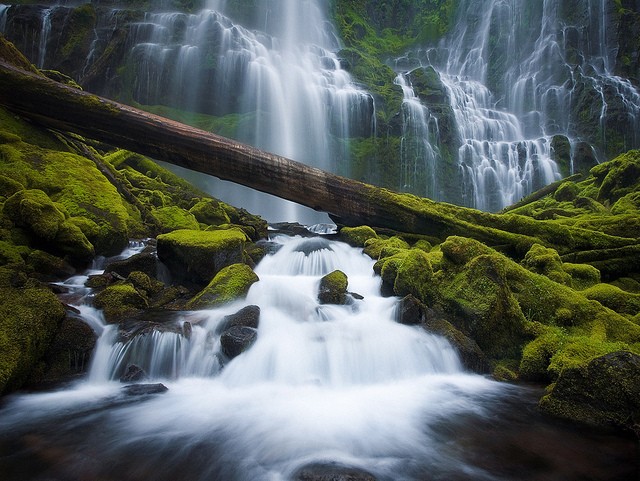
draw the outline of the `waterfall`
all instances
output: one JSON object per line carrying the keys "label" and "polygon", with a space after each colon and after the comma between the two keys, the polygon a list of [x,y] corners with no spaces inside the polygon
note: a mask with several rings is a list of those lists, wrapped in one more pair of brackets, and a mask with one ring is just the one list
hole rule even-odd
{"label": "waterfall", "polygon": [[7,13],[9,6],[2,4],[0,4],[0,32],[4,32],[6,28],[7,14]]}
{"label": "waterfall", "polygon": [[[610,23],[607,2],[603,0],[581,0],[571,7],[558,1],[524,2],[516,0],[465,0],[460,3],[453,30],[438,46],[419,50],[395,62],[408,69],[431,67],[437,71],[447,91],[459,137],[457,157],[462,184],[464,204],[487,210],[498,210],[560,177],[560,168],[554,160],[553,136],[567,137],[573,153],[580,144],[590,144],[598,161],[606,160],[608,156],[640,145],[640,97],[637,89],[627,80],[613,74],[616,50],[615,41],[607,30]],[[564,174],[573,173],[573,159]]]}
{"label": "waterfall", "polygon": [[38,57],[35,65],[39,68],[44,68],[45,62],[46,62],[47,44],[49,40],[49,36],[51,31],[51,19],[52,9],[44,9],[42,17],[42,23],[40,35],[39,39],[38,52]]}
{"label": "waterfall", "polygon": [[401,87],[403,92],[402,114],[403,126],[403,135],[401,141],[401,190],[417,193],[436,200],[440,197],[436,181],[436,164],[440,157],[440,151],[437,142],[439,136],[438,121],[420,101],[406,76],[400,73],[396,78],[395,83]]}
{"label": "waterfall", "polygon": [[[262,30],[249,30],[225,15],[223,2],[211,3],[215,10],[205,10],[196,15],[176,13],[149,13],[133,28],[131,57],[133,66],[134,99],[144,104],[165,104],[186,110],[217,115],[230,126],[234,137],[258,147],[327,170],[348,173],[347,149],[343,146],[355,129],[372,125],[373,101],[371,95],[355,86],[334,53],[338,46],[333,29],[328,25],[320,2],[287,2],[263,1],[255,9],[265,17],[254,21]],[[271,220],[294,220],[312,223],[325,219],[316,215],[304,217],[300,208],[245,190],[227,189],[227,183],[213,182],[207,187],[231,203],[236,203]]]}

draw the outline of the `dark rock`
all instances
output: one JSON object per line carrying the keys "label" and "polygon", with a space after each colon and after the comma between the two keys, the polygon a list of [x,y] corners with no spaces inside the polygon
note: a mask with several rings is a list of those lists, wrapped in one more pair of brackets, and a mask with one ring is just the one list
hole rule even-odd
{"label": "dark rock", "polygon": [[332,304],[343,305],[348,301],[346,296],[347,292],[348,280],[346,275],[341,271],[337,270],[328,274],[321,278],[320,282],[318,298],[321,304]]}
{"label": "dark rock", "polygon": [[182,329],[183,335],[186,339],[190,339],[192,334],[192,326],[191,322],[187,321],[183,323]]}
{"label": "dark rock", "polygon": [[376,481],[376,477],[367,471],[357,468],[339,465],[332,463],[318,463],[303,467],[297,471],[293,478],[296,481]]}
{"label": "dark rock", "polygon": [[105,272],[116,273],[126,279],[132,272],[139,271],[144,273],[153,278],[157,277],[158,273],[158,262],[157,258],[153,253],[147,252],[142,252],[123,260],[116,260],[108,263],[105,267]]}
{"label": "dark rock", "polygon": [[415,297],[410,294],[403,298],[400,302],[398,313],[398,322],[407,325],[415,325],[424,322],[424,310],[425,306]]}
{"label": "dark rock", "polygon": [[250,305],[241,309],[235,313],[227,316],[223,319],[222,330],[227,330],[235,326],[242,326],[256,329],[258,328],[260,313],[260,307],[256,305]]}
{"label": "dark rock", "polygon": [[542,398],[540,408],[548,414],[590,425],[631,429],[640,435],[640,355],[625,351],[618,351],[593,359],[585,365],[563,369],[550,393]]}
{"label": "dark rock", "polygon": [[294,252],[301,252],[305,254],[305,256],[309,256],[311,253],[319,251],[324,250],[332,251],[331,245],[328,239],[318,237],[313,237],[300,243]]}
{"label": "dark rock", "polygon": [[257,330],[253,328],[244,326],[237,325],[231,327],[223,332],[220,339],[223,353],[229,358],[231,359],[239,355],[243,352],[250,348],[257,338]]}
{"label": "dark rock", "polygon": [[129,365],[126,370],[124,374],[120,378],[120,382],[127,383],[138,382],[147,379],[147,373],[140,367],[136,365]]}
{"label": "dark rock", "polygon": [[138,396],[163,393],[169,389],[161,383],[157,383],[155,384],[134,384],[125,386],[121,389],[124,394],[128,396]]}

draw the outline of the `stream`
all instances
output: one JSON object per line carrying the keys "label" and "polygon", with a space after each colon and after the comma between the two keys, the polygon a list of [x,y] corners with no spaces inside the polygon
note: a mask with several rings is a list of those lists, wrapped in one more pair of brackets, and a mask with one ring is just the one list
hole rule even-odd
{"label": "stream", "polygon": [[[373,261],[358,249],[320,237],[305,238],[276,235],[272,239],[277,248],[255,267],[260,281],[253,285],[245,299],[211,310],[170,313],[173,330],[144,332],[125,341],[118,338],[118,326],[105,324],[102,313],[91,306],[92,291],[84,287],[86,275],[70,279],[66,285],[83,299],[75,306],[99,336],[90,370],[83,380],[47,392],[19,393],[3,398],[0,407],[0,473],[5,481],[32,480],[297,480],[302,467],[319,464],[346,466],[370,473],[378,480],[553,480],[578,479],[639,480],[638,447],[633,439],[575,428],[539,416],[535,406],[543,388],[505,384],[464,371],[453,348],[442,338],[396,322],[397,298],[380,295],[380,279],[373,274]],[[250,304],[261,307],[256,343],[230,362],[221,352],[220,333],[225,317]],[[319,278],[337,268],[348,274],[350,302],[344,306],[318,304]],[[149,376],[148,383],[163,383],[167,392],[132,395],[119,379],[131,363],[143,368]],[[187,321],[192,327],[190,335],[183,333]],[[135,245],[125,256],[137,252]]]}

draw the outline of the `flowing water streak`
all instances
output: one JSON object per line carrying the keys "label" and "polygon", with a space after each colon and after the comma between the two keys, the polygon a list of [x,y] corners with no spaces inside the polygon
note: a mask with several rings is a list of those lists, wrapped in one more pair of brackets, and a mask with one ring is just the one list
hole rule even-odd
{"label": "flowing water streak", "polygon": [[53,12],[54,8],[47,8],[42,10],[41,27],[39,39],[38,54],[36,62],[36,66],[39,68],[44,68],[46,60],[47,49],[47,45],[49,40],[49,36],[51,31],[51,15]]}
{"label": "flowing water streak", "polygon": [[[196,15],[176,13],[150,13],[134,28],[132,56],[136,70],[134,96],[142,104],[167,104],[183,109],[220,115],[233,130],[232,135],[241,140],[268,151],[324,169],[348,174],[348,161],[345,143],[352,134],[362,134],[354,129],[366,130],[373,125],[373,100],[370,94],[356,87],[334,53],[339,45],[319,1],[272,1],[261,1],[255,10],[264,13],[264,18],[254,20],[263,30],[249,30],[224,15],[224,11],[205,10]],[[263,215],[273,221],[284,220],[309,221],[295,216],[296,208],[291,204],[283,210],[282,203],[245,191],[231,192],[226,185],[213,182],[211,189],[231,203],[240,203],[253,212]],[[218,2],[213,7],[224,9],[224,5]]]}
{"label": "flowing water streak", "polygon": [[401,140],[401,186],[402,190],[423,195],[439,201],[439,194],[436,179],[436,164],[440,155],[440,151],[437,144],[439,133],[437,118],[431,115],[428,108],[420,102],[413,89],[408,78],[403,74],[398,74],[395,80],[395,84],[401,86],[403,93],[402,113],[403,125],[403,136]]}
{"label": "flowing water streak", "polygon": [[0,32],[4,32],[6,28],[7,14],[9,6],[4,4],[0,4]]}

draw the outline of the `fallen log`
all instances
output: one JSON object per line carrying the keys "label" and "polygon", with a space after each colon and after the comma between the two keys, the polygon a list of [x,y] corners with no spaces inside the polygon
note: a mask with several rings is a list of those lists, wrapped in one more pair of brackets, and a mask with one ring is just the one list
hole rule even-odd
{"label": "fallen log", "polygon": [[329,214],[339,223],[346,225],[365,225],[430,236],[443,239],[451,235],[471,237],[520,257],[536,242],[557,248],[561,253],[608,248],[616,248],[638,243],[638,239],[624,239],[585,229],[547,224],[523,216],[491,214],[394,192],[333,174],[274,154],[61,84],[30,71],[26,71],[0,59],[0,103],[13,111],[46,127],[66,132],[72,132],[195,171],[207,174],[277,196]]}

